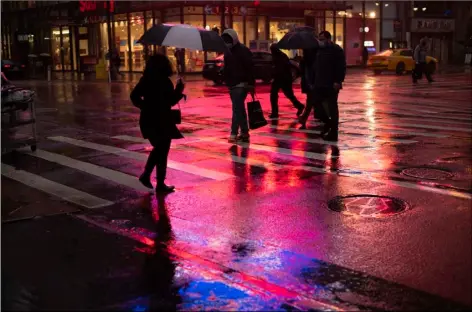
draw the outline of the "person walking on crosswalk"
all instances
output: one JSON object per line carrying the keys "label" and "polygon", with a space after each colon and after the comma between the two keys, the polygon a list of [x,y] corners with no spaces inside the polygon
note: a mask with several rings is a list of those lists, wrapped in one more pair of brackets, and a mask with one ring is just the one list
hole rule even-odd
{"label": "person walking on crosswalk", "polygon": [[153,148],[147,160],[143,174],[139,178],[140,182],[145,186],[152,189],[151,176],[155,166],[157,173],[157,181],[156,192],[172,192],[175,186],[167,186],[165,182],[167,167],[167,161],[172,139],[181,139],[183,137],[176,125],[177,121],[174,118],[171,108],[179,102],[184,96],[183,92],[184,88],[183,82],[179,80],[175,88],[170,78],[172,74],[172,67],[168,57],[158,54],[150,57],[147,63],[142,77],[131,93],[130,97],[133,104],[141,110],[139,123],[142,134],[144,138],[149,140]]}
{"label": "person walking on crosswalk", "polygon": [[418,79],[422,79],[423,74],[425,75],[429,83],[433,82],[428,65],[426,62],[427,52],[427,38],[422,38],[419,43],[415,48],[413,57],[415,61],[415,67],[412,73],[412,79],[414,84],[416,84]]}
{"label": "person walking on crosswalk", "polygon": [[322,31],[319,35],[319,47],[316,52],[315,58],[313,63],[312,78],[311,100],[307,102],[307,106],[304,113],[300,116],[299,121],[304,128],[312,107],[319,107],[324,110],[326,117],[325,124],[321,134],[323,139],[329,141],[338,141],[339,114],[338,103],[338,96],[345,78],[346,70],[346,61],[343,49],[331,40],[331,34],[327,31]]}
{"label": "person walking on crosswalk", "polygon": [[[232,112],[231,133],[228,142],[235,143],[238,141],[249,142],[249,128],[245,102],[248,93],[251,93],[254,99],[255,89],[254,67],[251,52],[247,47],[240,43],[237,33],[234,29],[226,29],[221,36],[228,48],[224,56],[224,74],[225,82],[228,87],[232,104]],[[240,136],[237,135],[240,130]]]}
{"label": "person walking on crosswalk", "polygon": [[278,95],[279,91],[282,90],[286,97],[291,101],[293,105],[297,110],[296,115],[299,116],[301,115],[303,111],[305,106],[295,97],[292,84],[292,80],[291,65],[288,56],[279,49],[276,44],[272,44],[270,48],[272,56],[273,68],[273,81],[271,86],[270,97],[271,107],[272,111],[269,117],[272,118],[279,118]]}

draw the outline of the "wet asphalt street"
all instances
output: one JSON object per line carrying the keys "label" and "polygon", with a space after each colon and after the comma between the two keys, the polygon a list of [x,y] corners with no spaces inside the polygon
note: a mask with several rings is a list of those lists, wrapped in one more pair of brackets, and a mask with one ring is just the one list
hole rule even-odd
{"label": "wet asphalt street", "polygon": [[[59,81],[34,81],[17,83],[37,91],[38,149],[33,153],[26,149],[2,156],[2,308],[75,310],[86,309],[141,311],[158,310],[466,310],[472,307],[471,292],[471,176],[472,88],[470,71],[452,70],[437,75],[432,86],[424,81],[413,87],[409,76],[375,75],[360,71],[349,73],[339,99],[341,121],[339,142],[325,142],[319,136],[320,126],[311,119],[306,130],[299,130],[294,110],[284,96],[280,93],[280,118],[263,128],[251,132],[251,143],[227,144],[232,107],[225,89],[199,79],[187,83],[187,102],[181,102],[183,122],[179,127],[187,138],[172,142],[167,183],[176,185],[177,191],[164,197],[147,192],[137,180],[151,146],[141,138],[138,126],[138,111],[128,100],[133,83],[114,83]],[[257,93],[267,116],[270,111],[269,86],[257,85]],[[297,83],[294,93],[304,102]]]}

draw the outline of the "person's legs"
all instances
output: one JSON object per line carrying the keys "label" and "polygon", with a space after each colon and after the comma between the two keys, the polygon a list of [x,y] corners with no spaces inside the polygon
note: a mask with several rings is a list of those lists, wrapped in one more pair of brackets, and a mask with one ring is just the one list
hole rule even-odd
{"label": "person's legs", "polygon": [[271,112],[270,117],[273,118],[277,118],[278,116],[278,93],[280,89],[280,85],[279,83],[275,78],[272,83],[270,92]]}
{"label": "person's legs", "polygon": [[230,92],[230,96],[232,104],[232,116],[231,129],[231,133],[230,140],[234,139],[235,141],[238,134],[239,128],[239,122],[237,118],[237,90],[231,88]]}
{"label": "person's legs", "polygon": [[282,86],[282,90],[285,96],[291,101],[293,105],[297,110],[297,116],[299,116],[302,114],[304,107],[304,106],[295,96],[293,90],[293,86],[291,80],[290,82],[284,83]]}
{"label": "person's legs", "polygon": [[155,140],[154,139],[150,139],[151,145],[152,143],[153,148],[148,157],[147,161],[145,165],[144,171],[140,177],[139,178],[140,182],[145,186],[149,188],[153,188],[153,187],[150,180],[151,175],[158,162],[158,147]]}
{"label": "person's legs", "polygon": [[424,63],[426,64],[423,64],[423,71],[429,83],[433,82],[433,77],[432,79],[430,68],[429,69],[428,64]]}
{"label": "person's legs", "polygon": [[157,150],[157,189],[165,191],[169,191],[173,190],[173,187],[169,187],[165,185],[165,181],[167,169],[167,160],[171,145],[171,138],[167,139],[160,139],[158,143]]}
{"label": "person's legs", "polygon": [[323,104],[325,101],[329,93],[329,89],[324,88],[320,88],[315,90],[314,95],[313,105],[314,107],[314,118],[323,122],[325,125],[329,123],[329,110],[326,110]]}
{"label": "person's legs", "polygon": [[302,125],[301,128],[302,129],[306,129],[306,122],[314,106],[314,94],[313,90],[311,90],[307,92],[306,105],[304,112],[300,115],[299,119],[299,123]]}
{"label": "person's legs", "polygon": [[231,101],[232,99],[233,114],[230,140],[238,134],[238,130],[240,129],[242,138],[245,138],[249,136],[249,130],[248,123],[247,114],[245,106],[245,100],[247,96],[248,91],[244,88],[234,88],[230,91]]}
{"label": "person's legs", "polygon": [[327,104],[329,111],[330,116],[329,123],[329,130],[324,138],[330,141],[338,141],[339,116],[338,99],[339,91],[333,90],[328,91],[325,98],[325,103]]}

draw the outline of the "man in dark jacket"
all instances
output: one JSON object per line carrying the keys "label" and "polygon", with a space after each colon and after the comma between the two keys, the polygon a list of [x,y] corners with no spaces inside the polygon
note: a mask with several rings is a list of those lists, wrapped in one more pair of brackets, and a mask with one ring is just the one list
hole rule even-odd
{"label": "man in dark jacket", "polygon": [[[319,35],[319,40],[320,46],[317,51],[313,66],[313,92],[312,96],[313,98],[312,104],[316,107],[322,107],[328,117],[325,124],[322,134],[323,139],[331,141],[337,141],[338,137],[339,114],[338,107],[338,95],[344,81],[346,70],[346,62],[343,49],[338,45],[331,41],[331,34],[327,31],[322,31]],[[310,102],[307,102],[307,107],[304,113],[300,118],[303,125],[311,112]]]}
{"label": "man in dark jacket", "polygon": [[303,52],[303,58],[300,63],[301,75],[301,87],[302,93],[307,95],[306,101],[307,105],[306,109],[302,116],[300,116],[300,121],[302,124],[301,130],[306,128],[305,124],[312,108],[314,109],[314,118],[321,121],[325,124],[329,122],[329,119],[321,105],[315,106],[314,103],[314,68],[318,49],[304,49]]}
{"label": "man in dark jacket", "polygon": [[[231,134],[229,140],[230,143],[234,143],[238,140],[249,142],[249,131],[247,115],[245,104],[245,100],[249,91],[254,97],[254,92],[255,82],[252,55],[249,49],[240,43],[236,31],[232,29],[227,29],[223,32],[222,37],[226,44],[228,49],[224,57],[224,77],[226,85],[228,86],[232,103],[232,115]],[[237,135],[240,130],[240,136]]]}
{"label": "man in dark jacket", "polygon": [[272,111],[269,117],[272,118],[278,118],[278,93],[281,89],[287,98],[291,101],[293,105],[297,110],[297,116],[301,115],[304,109],[304,105],[295,97],[292,86],[292,82],[291,65],[288,56],[279,49],[276,44],[272,44],[270,48],[271,49],[273,65],[273,77],[274,79],[272,83],[270,94],[271,107]]}

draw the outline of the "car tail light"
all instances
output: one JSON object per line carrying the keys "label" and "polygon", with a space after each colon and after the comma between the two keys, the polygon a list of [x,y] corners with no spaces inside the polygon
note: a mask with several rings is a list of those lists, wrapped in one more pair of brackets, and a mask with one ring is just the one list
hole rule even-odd
{"label": "car tail light", "polygon": [[218,67],[223,67],[224,63],[222,62],[217,62],[216,65]]}
{"label": "car tail light", "polygon": [[10,64],[6,64],[2,67],[6,68],[10,68],[12,66]]}

